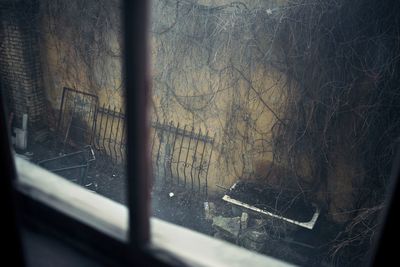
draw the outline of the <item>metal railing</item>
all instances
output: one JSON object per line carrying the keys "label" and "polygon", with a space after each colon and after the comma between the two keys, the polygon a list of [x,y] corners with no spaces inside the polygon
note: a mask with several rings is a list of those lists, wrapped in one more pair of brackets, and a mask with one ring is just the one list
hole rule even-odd
{"label": "metal railing", "polygon": [[126,129],[125,116],[123,113],[121,108],[117,109],[116,107],[111,108],[110,106],[106,107],[105,105],[97,109],[98,113],[97,115],[96,126],[94,132],[95,136],[93,142],[94,147],[102,154],[105,154],[109,156],[112,162],[117,164],[121,163],[125,160],[126,148]]}
{"label": "metal railing", "polygon": [[183,187],[207,196],[208,186],[208,173],[214,145],[215,135],[212,138],[207,131],[204,135],[201,129],[196,130],[192,127],[190,128],[186,125],[182,128],[179,123],[176,126],[172,121],[168,123],[165,122],[161,123],[157,121],[152,124],[153,133],[152,146],[153,169],[156,183],[163,185],[175,185]]}
{"label": "metal railing", "polygon": [[64,87],[63,90],[57,127],[57,131],[63,145],[64,147],[66,143],[74,144],[74,146],[81,147],[92,143],[96,121],[97,111],[99,101],[97,96],[95,95],[69,88]]}
{"label": "metal railing", "polygon": [[[126,118],[121,108],[106,106],[99,106],[97,96],[78,91],[74,89],[64,88],[61,104],[58,128],[58,132],[63,144],[70,143],[77,144],[82,147],[84,145],[92,145],[96,152],[96,168],[104,170],[110,169],[111,172],[123,172],[126,152]],[[168,123],[156,121],[152,123],[151,153],[153,164],[153,172],[156,186],[179,186],[207,196],[208,186],[208,174],[214,146],[215,135],[211,137],[208,131],[203,133],[201,129],[195,129],[186,125],[182,127],[179,123],[175,125],[172,121]]]}

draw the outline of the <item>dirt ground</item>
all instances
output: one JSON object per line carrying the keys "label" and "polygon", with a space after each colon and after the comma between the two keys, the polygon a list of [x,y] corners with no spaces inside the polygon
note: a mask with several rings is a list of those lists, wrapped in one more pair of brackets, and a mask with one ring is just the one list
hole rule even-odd
{"label": "dirt ground", "polygon": [[[222,196],[208,199],[203,196],[198,195],[182,187],[170,186],[155,186],[151,192],[152,202],[152,210],[153,216],[205,234],[213,236],[216,232],[212,225],[212,221],[205,219],[204,212],[204,201],[210,201],[215,204],[218,214],[224,216],[234,216],[232,207],[221,200]],[[113,162],[110,158],[103,156],[97,151],[95,151],[96,160],[90,163],[83,186],[104,196],[120,203],[126,204],[126,174],[123,165]],[[316,266],[320,263],[320,259],[317,255],[324,255],[320,250],[317,254],[315,249],[312,254],[309,249],[273,238],[271,238],[268,245],[260,252],[303,265]],[[20,153],[25,154],[29,151],[28,155],[33,163],[39,163],[40,161],[57,157],[80,150],[78,148],[63,146],[50,139],[44,142],[34,144],[28,147],[28,150]],[[68,166],[72,166],[80,163],[79,159],[65,160],[63,159],[56,162],[50,167],[54,169]],[[79,179],[75,178],[81,174],[75,170],[74,171],[59,173],[66,178],[79,183]]]}
{"label": "dirt ground", "polygon": [[[159,187],[151,192],[152,200],[152,211],[154,216],[170,222],[184,226],[207,234],[211,234],[211,223],[204,220],[203,211],[203,203],[205,199],[195,194],[188,192],[181,188],[171,187]],[[87,174],[83,184],[86,188],[122,204],[126,204],[126,174],[124,166],[115,162],[107,156],[102,156],[100,152],[93,149],[95,154],[96,160],[89,163]],[[34,164],[42,161],[59,157],[82,150],[74,147],[58,144],[51,139],[44,142],[30,145],[27,151],[16,151],[22,154],[28,154]],[[54,161],[51,165],[47,164],[45,168],[52,170],[67,167],[76,166],[82,163],[82,159],[79,155],[68,158],[62,158]],[[79,183],[80,170],[71,170],[57,173],[70,181]]]}

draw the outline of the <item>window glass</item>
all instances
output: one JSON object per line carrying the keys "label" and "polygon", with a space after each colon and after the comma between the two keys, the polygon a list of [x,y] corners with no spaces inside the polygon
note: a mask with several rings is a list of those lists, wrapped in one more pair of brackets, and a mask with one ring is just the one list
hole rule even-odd
{"label": "window glass", "polygon": [[[150,48],[152,94],[151,98],[150,149],[153,170],[152,209],[154,216],[254,251],[306,266],[337,265],[362,266],[376,235],[387,189],[400,126],[399,119],[398,69],[399,65],[398,11],[387,4],[358,1],[264,0],[153,0],[151,8]],[[67,1],[4,1],[0,6],[0,76],[12,142],[17,157],[22,157],[83,187],[121,203],[126,204],[126,125],[123,93],[122,68],[121,3],[117,1]]]}
{"label": "window glass", "polygon": [[125,170],[126,152],[126,126],[123,95],[121,39],[121,1],[44,1],[20,1],[16,4],[9,3],[1,4],[1,36],[0,63],[3,91],[7,99],[6,109],[16,156],[24,158],[83,187],[121,203],[126,204]]}
{"label": "window glass", "polygon": [[[378,11],[367,16],[365,6],[344,1],[304,1],[154,0],[151,11],[152,16],[150,33],[152,68],[152,122],[151,147],[154,185],[152,193],[153,214],[157,217],[252,250],[305,266],[340,265],[362,266],[376,232],[379,216],[382,211],[399,129],[396,84],[397,78],[391,74],[398,64],[395,48],[398,44],[394,28],[389,22],[382,22]],[[389,11],[389,21],[397,16]]]}

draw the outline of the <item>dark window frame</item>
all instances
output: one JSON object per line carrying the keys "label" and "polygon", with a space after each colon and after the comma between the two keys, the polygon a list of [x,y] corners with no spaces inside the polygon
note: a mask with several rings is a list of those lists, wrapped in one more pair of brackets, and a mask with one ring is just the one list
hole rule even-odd
{"label": "dark window frame", "polygon": [[[146,34],[148,15],[148,1],[140,0],[136,1],[123,1],[123,24],[125,35],[124,42],[125,54],[124,67],[127,118],[130,122],[127,129],[128,149],[128,159],[129,157],[127,189],[129,216],[129,234],[128,243],[121,242],[69,216],[27,196],[14,189],[17,176],[10,140],[7,131],[1,131],[1,167],[3,179],[2,205],[7,215],[7,239],[12,241],[11,246],[13,253],[11,262],[15,262],[15,258],[21,260],[15,264],[19,266],[24,265],[24,254],[22,248],[19,227],[28,227],[61,240],[72,246],[78,247],[98,260],[114,259],[117,264],[162,265],[169,266],[152,256],[147,247],[150,241],[149,230],[149,202],[150,198],[149,169],[149,162],[145,156],[147,149],[146,139],[148,123],[146,118],[147,100],[147,70],[146,66],[147,41]],[[6,114],[2,104],[0,125],[2,129],[7,129]],[[0,103],[4,102],[0,95]]]}

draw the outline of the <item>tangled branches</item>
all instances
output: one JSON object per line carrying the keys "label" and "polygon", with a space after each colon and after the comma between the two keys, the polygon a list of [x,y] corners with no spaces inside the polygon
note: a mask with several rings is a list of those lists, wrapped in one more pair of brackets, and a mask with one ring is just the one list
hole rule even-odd
{"label": "tangled branches", "polygon": [[[202,124],[222,129],[218,136],[221,141],[219,151],[234,169],[235,178],[247,173],[255,155],[270,153],[274,162],[295,174],[292,181],[305,196],[326,209],[331,220],[348,225],[332,246],[333,256],[356,243],[361,248],[368,243],[374,231],[363,231],[362,226],[372,230],[377,222],[376,217],[384,200],[400,125],[400,96],[399,92],[400,34],[399,19],[400,9],[398,1],[342,0],[292,0],[279,5],[273,1],[226,1],[222,4],[200,4],[208,1],[183,0],[155,0],[153,8],[152,41],[154,100],[155,113],[167,120],[191,120],[193,126]],[[119,6],[113,1],[100,1],[98,5],[91,1],[71,4],[61,1],[48,1],[43,6],[50,35],[56,36],[55,49],[64,51],[58,60],[65,68],[66,78],[79,80],[83,64],[91,89],[120,88],[120,68],[113,68],[110,58],[119,58],[119,44],[119,35],[118,12],[108,12]],[[114,99],[116,90],[107,90],[107,99]],[[74,29],[65,35],[65,29]]]}
{"label": "tangled branches", "polygon": [[[400,128],[399,95],[400,42],[399,5],[397,1],[378,2],[372,1],[314,1],[300,0],[290,2],[283,13],[275,48],[284,62],[283,66],[288,82],[284,88],[287,94],[284,105],[286,110],[280,117],[285,123],[278,122],[274,130],[274,155],[276,160],[285,164],[300,176],[305,175],[313,177],[311,184],[314,193],[326,192],[322,197],[314,196],[321,204],[326,206],[335,221],[349,221],[349,225],[344,232],[347,238],[334,246],[334,254],[351,243],[369,244],[373,231],[359,231],[353,230],[361,226],[372,230],[376,225],[377,208],[383,204]],[[346,214],[345,218],[336,216]]]}
{"label": "tangled branches", "polygon": [[[273,16],[269,13],[275,5],[272,1],[250,1],[242,2],[228,1],[223,4],[202,4],[198,1],[154,0],[152,29],[154,74],[153,81],[155,98],[160,100],[155,103],[155,113],[169,119],[176,114],[181,114],[180,118],[195,125],[203,125],[207,128],[213,127],[220,141],[219,151],[225,161],[225,165],[234,168],[232,176],[238,177],[251,170],[252,158],[271,152],[270,129],[262,126],[273,120],[267,113],[272,113],[274,118],[278,118],[276,107],[279,100],[265,101],[277,88],[276,84],[282,83],[282,75],[271,72],[265,68],[265,63],[273,56],[270,49],[272,36],[263,28],[266,22],[270,22],[272,28]],[[236,150],[240,153],[230,153]]]}
{"label": "tangled branches", "polygon": [[[253,137],[249,136],[249,132],[262,132],[276,164],[288,168],[300,190],[310,199],[325,207],[331,220],[349,225],[333,246],[334,256],[351,244],[357,244],[364,249],[374,232],[354,230],[365,224],[371,229],[376,226],[376,216],[384,200],[400,126],[399,97],[399,3],[395,1],[381,2],[359,0],[355,1],[301,0],[288,1],[285,5],[268,7],[265,3],[234,3],[227,5],[201,5],[194,1],[159,0],[154,13],[160,15],[157,9],[170,12],[169,19],[155,20],[153,31],[158,50],[155,54],[157,64],[165,67],[156,69],[156,93],[167,92],[160,107],[165,115],[169,109],[176,109],[175,102],[193,115],[194,121],[220,116],[223,111],[217,102],[219,93],[229,91],[233,99],[228,112],[221,120],[226,151],[235,151],[237,146],[229,144],[241,142],[248,154],[260,144],[249,145]],[[257,82],[256,72],[261,69],[278,71],[284,78],[278,93],[273,96],[279,99],[274,106],[265,96],[270,88]],[[275,116],[268,128],[257,127],[257,116],[251,112],[250,99],[254,99]],[[249,131],[242,131],[242,121],[246,121],[245,126]],[[227,158],[234,162],[238,159]],[[206,85],[201,80],[209,81]]]}
{"label": "tangled branches", "polygon": [[87,90],[100,96],[102,102],[113,104],[121,103],[121,90],[122,86],[121,71],[121,43],[120,1],[42,1],[40,10],[42,19],[42,30],[39,34],[46,48],[49,59],[45,64],[47,77],[54,77],[58,79],[50,78],[48,87],[58,92],[65,86]]}

